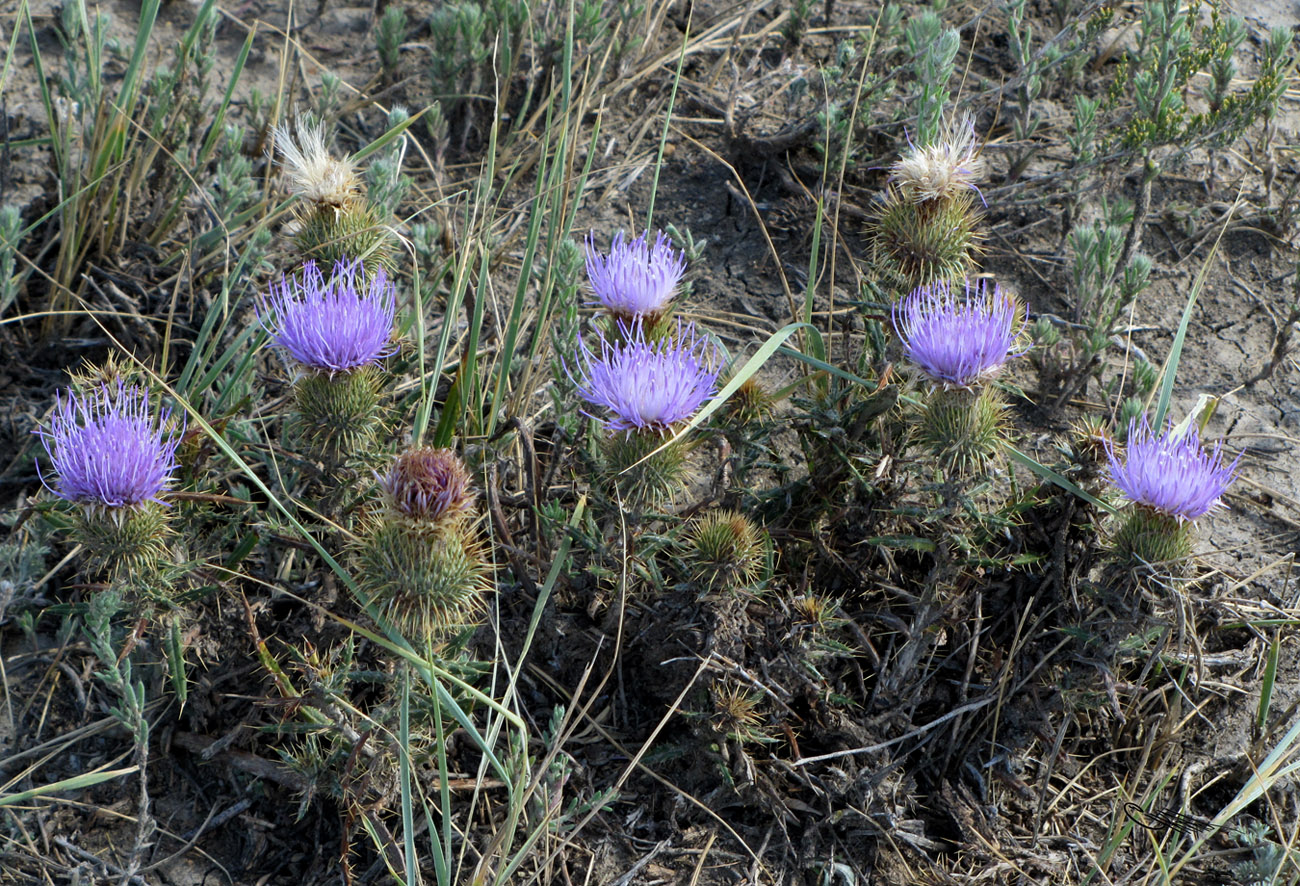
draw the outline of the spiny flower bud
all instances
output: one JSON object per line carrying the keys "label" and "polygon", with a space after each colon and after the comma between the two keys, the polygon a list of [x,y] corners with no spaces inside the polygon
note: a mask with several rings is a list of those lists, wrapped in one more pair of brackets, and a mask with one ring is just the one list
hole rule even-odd
{"label": "spiny flower bud", "polygon": [[1186,558],[1191,548],[1190,527],[1193,521],[1222,506],[1222,497],[1235,478],[1242,453],[1228,464],[1224,464],[1224,443],[1220,439],[1208,453],[1203,447],[1195,423],[1182,430],[1171,426],[1157,436],[1144,417],[1140,425],[1135,421],[1131,423],[1123,452],[1112,442],[1108,448],[1110,475],[1115,487],[1136,505],[1114,541],[1119,553],[1150,563]]}
{"label": "spiny flower bud", "polygon": [[728,417],[739,426],[757,425],[771,420],[774,413],[774,401],[772,396],[764,386],[756,379],[752,377],[743,381],[723,407]]}
{"label": "spiny flower bud", "polygon": [[767,742],[772,740],[763,727],[763,717],[760,707],[763,698],[762,693],[728,682],[713,691],[713,714],[709,721],[715,731],[740,743],[757,742]]}
{"label": "spiny flower bud", "polygon": [[89,552],[94,568],[106,570],[114,577],[150,573],[165,560],[169,533],[162,493],[171,485],[180,434],[169,431],[170,411],[165,408],[155,415],[146,389],[119,381],[115,387],[105,384],[82,393],[70,391],[58,400],[48,429],[37,431],[56,474],[54,495],[81,505],[77,517],[78,536]]}
{"label": "spiny flower bud", "polygon": [[488,569],[472,526],[474,493],[466,466],[451,449],[415,448],[398,456],[380,483],[386,506],[360,534],[354,547],[357,583],[362,592],[377,602],[393,624],[409,638],[423,637],[438,645],[471,624],[487,585]]}
{"label": "spiny flower bud", "polygon": [[764,546],[761,531],[745,517],[736,511],[720,510],[705,515],[695,520],[686,538],[686,560],[692,567],[694,579],[708,591],[726,590],[739,591],[751,587],[757,579],[763,562]]}
{"label": "spiny flower bud", "polygon": [[1115,444],[1114,434],[1108,421],[1100,416],[1086,415],[1070,424],[1067,444],[1063,449],[1077,468],[1079,480],[1090,493],[1099,494],[1102,490],[1095,487],[1102,468],[1107,464],[1110,450]]}

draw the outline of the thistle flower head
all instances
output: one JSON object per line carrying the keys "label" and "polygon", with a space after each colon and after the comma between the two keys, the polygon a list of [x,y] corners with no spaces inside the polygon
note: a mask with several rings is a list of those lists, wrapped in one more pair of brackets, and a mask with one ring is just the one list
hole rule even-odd
{"label": "thistle flower head", "polygon": [[961,294],[944,280],[920,288],[893,307],[893,321],[904,348],[905,355],[936,383],[945,387],[969,388],[998,371],[1007,360],[1024,352],[1014,350],[1023,333],[1025,324],[1021,307],[1015,298],[995,284],[990,292],[984,279],[972,283],[968,278]]}
{"label": "thistle flower head", "polygon": [[284,277],[259,306],[259,320],[272,336],[276,345],[284,349],[299,363],[321,372],[347,372],[378,361],[393,351],[390,341],[396,308],[395,289],[382,268],[367,278],[359,263],[340,261],[335,264],[332,276],[327,280],[313,261],[303,265],[301,279]]}
{"label": "thistle flower head", "polygon": [[409,450],[395,459],[388,473],[381,481],[381,486],[394,508],[404,516],[423,522],[448,521],[467,514],[475,498],[469,475],[463,463],[453,450],[445,448],[421,447]]}
{"label": "thistle flower head", "polygon": [[630,329],[623,327],[624,341],[616,346],[602,335],[597,356],[582,342],[578,361],[580,377],[575,380],[581,396],[590,404],[608,410],[606,425],[612,431],[664,431],[688,419],[715,393],[719,370],[713,367],[719,362],[716,347],[698,334],[693,325],[678,325],[676,336],[647,342],[643,325],[639,321]]}
{"label": "thistle flower head", "polygon": [[279,126],[274,131],[274,139],[295,194],[319,206],[341,208],[356,200],[360,192],[360,181],[349,158],[337,159],[332,156],[326,144],[326,133],[323,121],[299,120],[297,139],[293,137],[287,124]]}
{"label": "thistle flower head", "polygon": [[1144,417],[1141,424],[1132,421],[1122,457],[1114,444],[1107,445],[1111,481],[1130,500],[1181,522],[1195,520],[1221,505],[1221,498],[1235,478],[1241,454],[1229,464],[1224,464],[1223,441],[1219,440],[1209,452],[1203,448],[1194,423],[1182,431],[1171,426],[1157,436]]}
{"label": "thistle flower head", "polygon": [[955,197],[967,190],[979,191],[975,183],[984,171],[973,122],[968,115],[951,122],[944,132],[932,143],[920,146],[909,144],[909,150],[891,166],[889,179],[909,202],[920,203]]}
{"label": "thistle flower head", "polygon": [[111,508],[133,507],[160,501],[159,495],[170,486],[180,436],[166,431],[171,412],[164,407],[156,416],[151,409],[147,390],[134,385],[128,387],[120,380],[115,389],[106,384],[81,394],[73,390],[58,398],[49,427],[38,432],[58,479],[52,492],[62,499]]}
{"label": "thistle flower head", "polygon": [[666,310],[685,270],[684,253],[674,250],[671,240],[662,232],[658,232],[653,246],[648,245],[648,232],[627,243],[621,230],[614,237],[608,254],[601,254],[596,245],[594,231],[586,240],[586,265],[589,281],[599,304],[616,317],[628,322],[639,316],[657,317]]}

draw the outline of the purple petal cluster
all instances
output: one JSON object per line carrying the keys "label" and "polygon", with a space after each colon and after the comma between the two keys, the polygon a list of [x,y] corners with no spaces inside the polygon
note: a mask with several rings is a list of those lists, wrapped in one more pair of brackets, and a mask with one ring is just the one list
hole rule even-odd
{"label": "purple petal cluster", "polygon": [[994,283],[991,291],[985,280],[967,281],[961,294],[945,281],[923,286],[894,306],[893,321],[907,357],[935,382],[946,386],[968,388],[997,372],[1007,360],[1024,352],[1015,350],[1023,330],[1023,315],[1015,298]]}
{"label": "purple petal cluster", "polygon": [[395,508],[404,515],[419,520],[436,521],[445,516],[455,516],[468,512],[474,500],[474,493],[469,475],[463,463],[453,450],[446,448],[419,447],[408,451],[396,457],[389,472],[381,481],[381,488],[387,493]]}
{"label": "purple petal cluster", "polygon": [[1203,448],[1195,424],[1180,432],[1171,426],[1157,436],[1144,418],[1141,424],[1131,422],[1122,460],[1114,445],[1107,445],[1111,481],[1130,500],[1180,520],[1194,520],[1221,505],[1221,497],[1234,480],[1241,453],[1229,464],[1224,465],[1223,440],[1218,441],[1209,452]]}
{"label": "purple petal cluster", "polygon": [[647,342],[642,324],[637,323],[630,329],[624,328],[625,342],[614,344],[602,335],[598,356],[582,342],[577,383],[581,396],[590,404],[607,410],[606,425],[612,431],[664,430],[691,417],[715,392],[720,369],[714,368],[719,362],[716,347],[697,333],[693,325],[684,327],[679,324],[676,336]]}
{"label": "purple petal cluster", "polygon": [[596,247],[594,232],[588,236],[586,244],[586,266],[589,280],[599,304],[616,316],[629,319],[639,316],[659,314],[666,309],[685,270],[684,253],[674,250],[670,238],[658,231],[653,248],[647,244],[648,232],[627,243],[621,230],[614,236],[608,256],[601,254]]}
{"label": "purple petal cluster", "polygon": [[48,429],[38,431],[57,477],[53,493],[66,500],[116,508],[160,501],[159,496],[169,485],[176,465],[175,452],[181,437],[165,430],[171,414],[165,407],[156,417],[151,410],[148,392],[135,385],[128,388],[120,380],[115,390],[107,385],[83,394],[70,390],[65,397],[59,396]]}
{"label": "purple petal cluster", "polygon": [[259,307],[259,320],[272,336],[275,344],[284,349],[299,363],[322,372],[347,372],[378,361],[393,351],[390,341],[396,309],[395,288],[381,267],[368,281],[360,262],[339,261],[327,280],[313,261],[304,264],[300,279],[283,277]]}

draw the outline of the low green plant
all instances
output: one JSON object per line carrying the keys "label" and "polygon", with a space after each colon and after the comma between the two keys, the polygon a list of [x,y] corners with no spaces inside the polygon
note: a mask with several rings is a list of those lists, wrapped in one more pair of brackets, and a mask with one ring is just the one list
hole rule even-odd
{"label": "low green plant", "polygon": [[390,82],[395,82],[400,61],[402,45],[405,41],[409,26],[405,8],[399,4],[389,4],[376,20],[374,35],[383,75]]}

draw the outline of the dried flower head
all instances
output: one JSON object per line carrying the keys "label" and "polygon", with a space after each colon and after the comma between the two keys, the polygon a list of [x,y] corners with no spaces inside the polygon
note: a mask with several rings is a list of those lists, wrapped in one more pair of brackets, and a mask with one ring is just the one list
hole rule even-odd
{"label": "dried flower head", "polygon": [[347,206],[358,198],[360,193],[360,181],[349,158],[337,159],[332,156],[326,144],[326,132],[324,122],[299,119],[297,139],[293,137],[287,124],[279,125],[274,132],[275,145],[281,156],[295,194],[312,203],[337,209]]}
{"label": "dried flower head", "polygon": [[967,278],[963,293],[958,293],[944,280],[916,290],[892,309],[894,326],[903,343],[905,355],[936,383],[946,387],[969,388],[996,373],[1008,359],[1024,352],[1014,350],[1025,328],[1022,308],[1015,298],[995,284],[991,290],[983,279],[973,283]]}
{"label": "dried flower head", "polygon": [[715,392],[719,374],[717,349],[708,339],[699,335],[693,325],[678,326],[675,336],[647,342],[643,324],[638,322],[631,328],[622,328],[624,342],[615,345],[602,335],[598,357],[581,342],[578,385],[580,395],[589,403],[611,413],[605,420],[610,431],[665,431],[691,417]]}
{"label": "dried flower head", "polygon": [[390,341],[396,308],[395,289],[382,268],[367,278],[359,263],[340,261],[335,264],[332,276],[327,281],[313,261],[305,264],[300,278],[283,278],[259,307],[259,321],[273,335],[275,345],[283,348],[299,363],[322,372],[347,372],[378,361],[393,351]]}
{"label": "dried flower head", "polygon": [[181,437],[166,430],[171,415],[166,408],[154,416],[146,389],[119,381],[115,389],[106,384],[82,394],[72,390],[58,398],[48,429],[38,431],[57,477],[54,494],[66,500],[111,508],[132,507],[159,501],[161,493],[169,487],[176,464],[175,453]]}
{"label": "dried flower head", "polygon": [[614,236],[608,255],[601,254],[596,245],[594,231],[586,240],[586,265],[589,281],[599,304],[617,318],[629,323],[636,317],[656,318],[666,311],[685,270],[684,253],[673,250],[673,244],[667,235],[658,231],[653,247],[648,244],[648,231],[630,242],[625,241],[625,234],[621,231]]}
{"label": "dried flower head", "polygon": [[909,143],[909,150],[891,166],[890,182],[895,185],[908,202],[921,203],[942,199],[950,199],[968,190],[979,191],[975,183],[984,171],[973,122],[968,115],[951,122],[947,128],[933,143],[919,146]]}
{"label": "dried flower head", "polygon": [[463,463],[453,450],[446,448],[419,447],[401,454],[394,461],[388,473],[380,483],[394,510],[407,517],[422,522],[446,522],[466,515],[474,502],[474,493],[469,475]]}
{"label": "dried flower head", "polygon": [[1222,439],[1208,452],[1203,448],[1194,423],[1182,431],[1171,426],[1157,436],[1144,417],[1140,425],[1135,421],[1130,424],[1127,442],[1122,455],[1113,443],[1107,448],[1112,483],[1130,500],[1181,522],[1195,520],[1221,505],[1221,498],[1235,478],[1241,455],[1225,466]]}

